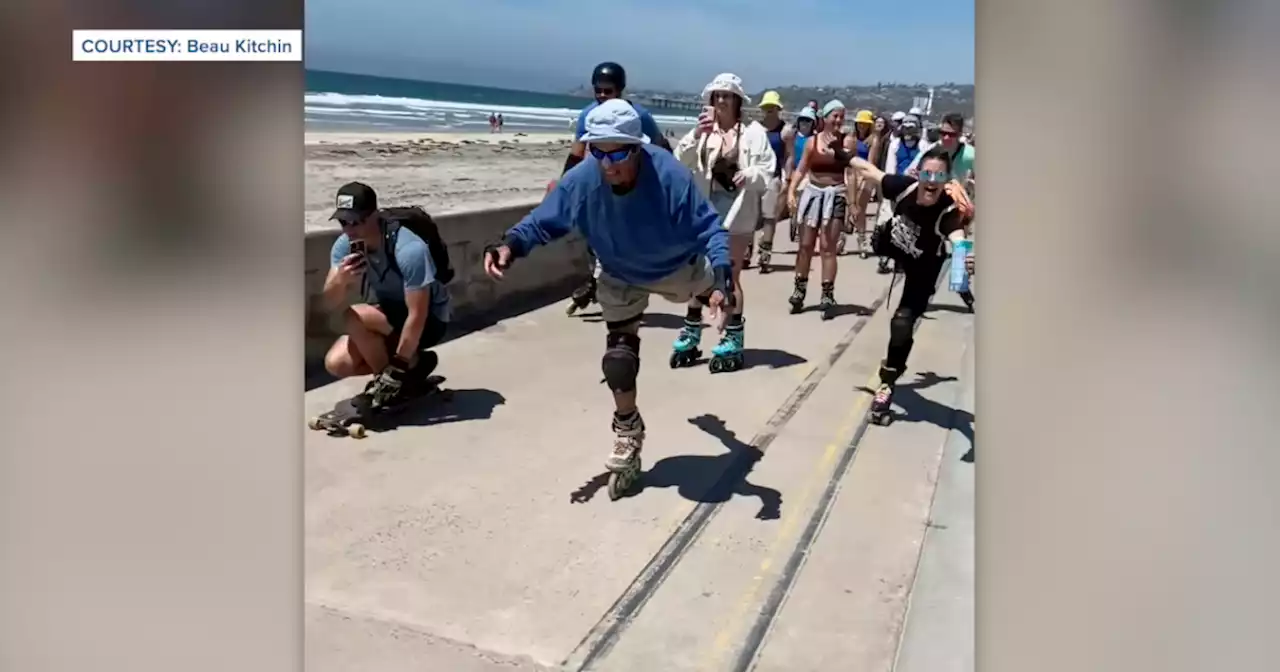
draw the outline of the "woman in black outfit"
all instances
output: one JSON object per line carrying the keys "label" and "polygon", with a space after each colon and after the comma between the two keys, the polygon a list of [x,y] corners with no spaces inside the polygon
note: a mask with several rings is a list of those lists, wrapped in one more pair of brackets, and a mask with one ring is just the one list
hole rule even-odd
{"label": "woman in black outfit", "polygon": [[[955,242],[967,238],[966,224],[972,220],[973,207],[962,185],[951,178],[951,157],[940,146],[925,153],[919,163],[918,177],[886,174],[871,162],[856,157],[850,158],[850,165],[863,179],[879,187],[886,205],[893,208],[893,217],[882,225],[873,244],[875,254],[892,258],[898,271],[905,276],[900,301],[891,321],[889,345],[879,372],[881,384],[872,403],[872,416],[877,419],[887,417],[894,385],[904,371],[912,347],[915,324],[926,310],[948,256],[945,241]],[[972,256],[966,264],[972,274]]]}

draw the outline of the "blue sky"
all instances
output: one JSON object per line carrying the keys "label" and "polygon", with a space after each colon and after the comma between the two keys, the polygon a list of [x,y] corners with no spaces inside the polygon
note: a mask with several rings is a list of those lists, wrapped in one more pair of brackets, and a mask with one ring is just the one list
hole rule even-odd
{"label": "blue sky", "polygon": [[306,0],[306,65],[312,68],[523,89],[560,90],[585,84],[591,68],[601,60],[619,61],[628,71],[630,87],[697,90],[719,71],[739,73],[750,91],[778,85],[868,84],[879,81],[972,83],[974,70],[974,0],[913,0],[909,2],[844,0],[454,0]]}

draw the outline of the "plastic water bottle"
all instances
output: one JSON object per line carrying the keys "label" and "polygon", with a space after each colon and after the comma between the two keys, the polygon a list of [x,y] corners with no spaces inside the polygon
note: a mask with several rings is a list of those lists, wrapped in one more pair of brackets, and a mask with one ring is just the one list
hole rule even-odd
{"label": "plastic water bottle", "polygon": [[972,241],[966,239],[953,243],[953,249],[951,261],[949,286],[952,292],[964,292],[969,290],[969,279],[965,263],[972,250],[973,245]]}

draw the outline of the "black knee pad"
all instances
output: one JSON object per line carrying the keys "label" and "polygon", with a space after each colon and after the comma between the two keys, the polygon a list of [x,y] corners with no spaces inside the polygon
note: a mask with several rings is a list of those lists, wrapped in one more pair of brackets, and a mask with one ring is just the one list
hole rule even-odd
{"label": "black knee pad", "polygon": [[640,337],[635,334],[611,332],[607,335],[606,350],[602,359],[602,370],[606,382],[614,393],[622,393],[635,391],[640,362],[639,355]]}
{"label": "black knee pad", "polygon": [[914,327],[917,317],[912,311],[905,309],[899,309],[892,317],[890,323],[890,343],[905,343],[912,340]]}

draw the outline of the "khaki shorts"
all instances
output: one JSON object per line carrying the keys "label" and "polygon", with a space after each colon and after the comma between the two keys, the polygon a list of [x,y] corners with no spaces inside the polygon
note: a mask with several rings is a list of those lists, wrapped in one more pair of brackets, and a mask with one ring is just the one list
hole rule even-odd
{"label": "khaki shorts", "polygon": [[714,284],[709,264],[703,257],[699,256],[669,276],[649,285],[635,286],[614,278],[606,272],[602,272],[598,281],[596,298],[602,310],[602,319],[606,322],[620,322],[634,319],[644,314],[651,294],[656,294],[674,303],[687,303],[695,297],[708,294]]}

